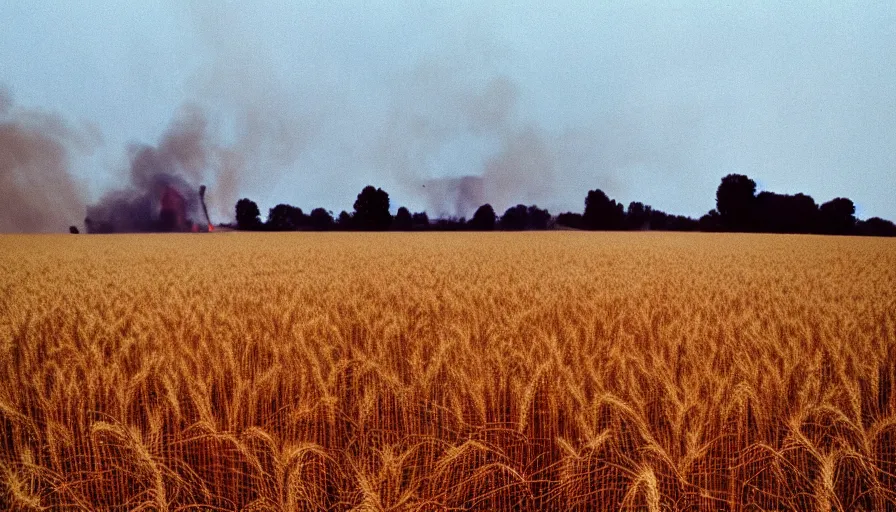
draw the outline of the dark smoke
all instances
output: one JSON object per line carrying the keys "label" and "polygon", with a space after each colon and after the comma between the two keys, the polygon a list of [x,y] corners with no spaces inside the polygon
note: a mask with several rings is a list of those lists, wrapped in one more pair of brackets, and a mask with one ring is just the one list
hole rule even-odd
{"label": "dark smoke", "polygon": [[73,153],[87,153],[97,144],[98,135],[87,129],[79,129],[70,125],[57,115],[39,111],[16,108],[9,93],[0,86],[0,192],[0,232],[63,232],[73,220],[80,218],[83,206],[78,183],[71,177],[70,168]]}
{"label": "dark smoke", "polygon": [[157,146],[138,145],[131,148],[129,176],[130,180],[128,187],[106,193],[98,203],[87,207],[87,232],[98,233],[164,232],[195,230],[197,225],[203,225],[199,192],[199,182],[208,170],[215,167],[217,147],[209,141],[206,118],[200,110],[192,107],[185,107]]}

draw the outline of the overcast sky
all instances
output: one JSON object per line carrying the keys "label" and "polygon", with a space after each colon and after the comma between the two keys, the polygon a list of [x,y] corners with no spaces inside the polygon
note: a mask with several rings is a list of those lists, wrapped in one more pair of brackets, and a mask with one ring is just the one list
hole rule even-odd
{"label": "overcast sky", "polygon": [[859,216],[896,219],[896,10],[894,2],[748,2],[749,6],[721,6],[717,3],[617,3],[518,1],[508,2],[298,1],[209,2],[105,0],[3,0],[0,4],[0,87],[5,88],[7,109],[50,111],[92,137],[73,154],[72,171],[87,204],[126,180],[129,145],[157,143],[185,104],[204,109],[215,146],[240,153],[245,163],[235,187],[215,186],[216,169],[205,175],[219,218],[240,196],[255,199],[264,212],[278,202],[348,211],[361,187],[371,183],[389,191],[393,205],[455,213],[423,189],[428,180],[469,175],[484,176],[486,198],[500,210],[518,202],[581,212],[586,191],[598,187],[624,203],[637,199],[669,212],[698,216],[713,208],[715,188],[726,173],[747,173],[763,190],[810,194],[820,203],[842,195],[856,202]]}

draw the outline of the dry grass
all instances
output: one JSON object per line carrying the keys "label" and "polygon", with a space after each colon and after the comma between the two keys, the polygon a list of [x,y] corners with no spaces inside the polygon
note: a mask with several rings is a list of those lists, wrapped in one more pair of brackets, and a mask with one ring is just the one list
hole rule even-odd
{"label": "dry grass", "polygon": [[896,505],[896,240],[830,237],[555,232],[511,234],[258,234],[109,236],[0,236],[0,509],[146,510],[886,510]]}

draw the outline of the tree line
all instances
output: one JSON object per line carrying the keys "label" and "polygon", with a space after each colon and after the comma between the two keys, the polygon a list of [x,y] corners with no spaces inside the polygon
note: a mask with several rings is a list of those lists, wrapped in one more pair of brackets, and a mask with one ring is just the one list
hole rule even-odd
{"label": "tree line", "polygon": [[357,196],[352,212],[343,211],[336,216],[323,208],[316,208],[306,214],[301,208],[281,203],[269,210],[266,222],[261,220],[261,213],[256,203],[245,197],[236,203],[236,227],[241,230],[274,231],[316,230],[407,231],[441,231],[540,230],[562,228],[614,231],[656,230],[661,231],[752,232],[774,233],[896,236],[896,223],[878,217],[862,220],[856,219],[854,203],[847,198],[838,197],[820,205],[810,196],[801,193],[790,195],[764,191],[756,194],[756,183],[745,175],[729,174],[723,178],[716,191],[716,207],[698,219],[680,215],[672,215],[639,202],[630,202],[627,208],[599,189],[591,190],[586,194],[583,213],[565,212],[555,216],[536,205],[516,204],[499,216],[490,204],[481,205],[471,218],[448,218],[430,219],[426,212],[411,213],[406,207],[399,207],[394,217],[390,212],[390,202],[388,192],[368,185]]}

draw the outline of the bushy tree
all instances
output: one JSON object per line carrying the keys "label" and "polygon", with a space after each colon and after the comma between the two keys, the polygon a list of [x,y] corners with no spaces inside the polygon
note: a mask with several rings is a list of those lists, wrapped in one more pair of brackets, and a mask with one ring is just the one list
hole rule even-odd
{"label": "bushy tree", "polygon": [[412,223],[414,228],[422,230],[428,229],[430,226],[430,222],[428,216],[425,211],[421,212],[417,212],[412,215]]}
{"label": "bushy tree", "polygon": [[353,229],[353,218],[351,214],[343,209],[340,213],[336,221],[340,230],[349,230]]}
{"label": "bushy tree", "polygon": [[877,217],[873,217],[866,220],[858,222],[856,228],[857,234],[865,236],[887,236],[892,237],[896,236],[896,224],[888,220]]}
{"label": "bushy tree", "polygon": [[650,221],[651,215],[653,210],[651,206],[638,202],[631,202],[628,207],[625,218],[625,225],[627,230],[644,230],[651,229]]}
{"label": "bushy tree", "polygon": [[523,230],[527,228],[528,222],[528,211],[525,205],[519,204],[518,205],[508,208],[501,217],[500,222],[501,228],[505,230]]}
{"label": "bushy tree", "polygon": [[587,229],[598,230],[618,230],[623,229],[625,216],[623,206],[615,201],[610,199],[603,191],[596,189],[588,192],[585,202],[585,209],[583,217],[583,223]]}
{"label": "bushy tree", "polygon": [[856,225],[855,210],[854,202],[847,198],[836,198],[821,205],[819,209],[819,225],[821,233],[844,235],[853,233]]}
{"label": "bushy tree", "polygon": [[236,203],[235,210],[237,226],[239,230],[255,230],[259,229],[261,225],[260,216],[260,211],[256,203],[247,198],[242,198]]}
{"label": "bushy tree", "polygon": [[401,231],[410,231],[413,226],[413,219],[409,210],[405,207],[400,207],[397,212],[393,220],[393,229]]}
{"label": "bushy tree", "polygon": [[312,210],[309,217],[309,223],[312,229],[320,231],[325,231],[333,228],[334,220],[331,213],[323,208],[318,207]]}
{"label": "bushy tree", "polygon": [[723,178],[717,190],[716,197],[716,208],[719,213],[722,226],[725,230],[742,232],[752,231],[753,223],[753,217],[756,189],[756,183],[745,175],[735,174],[729,174]]}
{"label": "bushy tree", "polygon": [[811,197],[803,194],[789,195],[772,193],[763,191],[757,195],[754,206],[754,229],[761,232],[784,233],[812,233],[816,227],[819,210],[817,205]]}
{"label": "bushy tree", "polygon": [[384,190],[370,186],[366,186],[358,196],[353,206],[354,208],[353,223],[355,228],[365,230],[385,230],[389,228],[392,222],[392,218],[389,212],[389,196]]}
{"label": "bushy tree", "polygon": [[542,230],[548,229],[551,220],[551,216],[548,210],[539,208],[535,205],[530,205],[527,209],[527,229]]}
{"label": "bushy tree", "polygon": [[469,229],[480,231],[487,231],[494,230],[496,222],[496,215],[493,207],[489,204],[484,204],[477,209],[474,214],[468,225]]}
{"label": "bushy tree", "polygon": [[717,210],[714,209],[701,217],[698,222],[699,230],[707,232],[715,232],[721,230],[721,223],[720,216]]}
{"label": "bushy tree", "polygon": [[274,231],[292,231],[297,230],[305,224],[305,216],[303,212],[300,208],[285,204],[279,204],[270,209],[266,225],[267,229]]}
{"label": "bushy tree", "polygon": [[570,212],[565,212],[558,215],[556,223],[559,225],[564,226],[571,228],[578,229],[585,229],[584,224],[583,218],[582,214]]}

